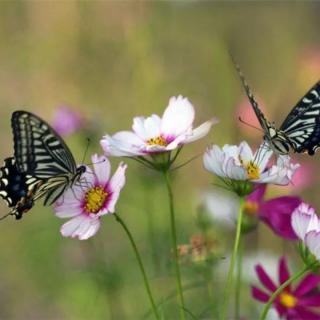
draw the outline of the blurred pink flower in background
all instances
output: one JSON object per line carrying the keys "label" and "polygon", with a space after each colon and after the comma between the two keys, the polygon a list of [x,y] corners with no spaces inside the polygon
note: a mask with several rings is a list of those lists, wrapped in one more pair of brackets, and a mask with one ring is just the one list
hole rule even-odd
{"label": "blurred pink flower in background", "polygon": [[304,48],[300,56],[300,66],[298,70],[300,70],[300,72],[299,77],[297,77],[301,83],[301,86],[306,87],[313,85],[313,83],[311,83],[319,80],[320,68],[320,46],[310,46],[305,48]]}
{"label": "blurred pink flower in background", "polygon": [[[319,312],[320,298],[320,293],[314,290],[320,282],[320,276],[310,273],[305,276],[294,289],[290,285],[283,290],[278,296],[273,305],[281,318],[289,320],[311,320],[320,319],[320,314],[316,312],[315,307],[318,307]],[[253,298],[263,303],[267,303],[272,293],[277,290],[278,286],[280,285],[290,278],[290,274],[288,268],[286,258],[282,257],[279,261],[278,270],[278,279],[279,285],[274,282],[265,271],[262,265],[258,264],[255,268],[257,276],[264,288],[264,290],[252,285],[252,294]]]}
{"label": "blurred pink flower in background", "polygon": [[[262,130],[259,122],[247,97],[244,97],[239,103],[236,108],[235,115],[236,119],[235,120],[241,132],[242,133],[249,137],[262,138],[262,136],[259,136],[256,129],[249,127],[252,126],[256,127]],[[257,99],[258,102],[259,100],[259,106],[261,110],[265,115],[268,119],[269,117],[264,104],[261,100],[262,99]],[[247,125],[239,120],[239,117],[245,122],[249,124],[250,125]]]}
{"label": "blurred pink flower in background", "polygon": [[52,127],[56,130],[56,132],[62,136],[67,136],[75,132],[80,129],[84,126],[84,120],[81,114],[67,106],[61,106],[56,109],[52,123]]}
{"label": "blurred pink flower in background", "polygon": [[110,178],[111,170],[111,166],[109,160],[103,156],[92,155],[92,160],[94,172],[88,166],[86,171],[82,176],[80,183],[75,185],[67,190],[62,198],[57,201],[54,207],[56,215],[61,218],[72,218],[61,227],[61,234],[66,237],[78,238],[80,240],[85,240],[96,234],[100,227],[100,220],[103,215],[115,213],[115,206],[120,194],[121,189],[125,186],[125,172],[127,167],[124,163],[120,163],[114,175]]}

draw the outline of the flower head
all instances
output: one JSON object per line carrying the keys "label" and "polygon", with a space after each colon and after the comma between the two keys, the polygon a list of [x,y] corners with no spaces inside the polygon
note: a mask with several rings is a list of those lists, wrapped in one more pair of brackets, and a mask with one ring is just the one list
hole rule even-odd
{"label": "flower head", "polygon": [[133,122],[132,131],[122,131],[111,136],[106,134],[101,141],[101,145],[106,155],[115,156],[126,156],[130,157],[143,156],[150,154],[157,154],[165,152],[169,152],[183,145],[197,140],[207,135],[210,129],[217,120],[211,119],[193,130],[193,124],[195,113],[194,108],[187,98],[180,96],[170,98],[169,104],[163,114],[162,118],[154,114],[148,118],[140,117],[134,118]]}
{"label": "flower head", "polygon": [[[320,319],[320,314],[315,312],[314,307],[319,307],[320,301],[320,294],[313,291],[320,282],[320,276],[308,273],[295,288],[288,286],[279,294],[273,304],[280,317],[288,320],[295,319]],[[254,286],[252,288],[252,294],[253,298],[263,303],[267,303],[272,293],[276,290],[278,286],[268,275],[262,266],[259,264],[254,268],[261,283],[264,287],[264,290],[258,288]],[[279,286],[289,279],[290,275],[288,268],[286,259],[282,257],[279,262],[278,268]]]}
{"label": "flower head", "polygon": [[[286,185],[291,181],[293,176],[300,164],[292,164],[289,156],[279,156],[275,164],[268,166],[273,152],[263,143],[258,150],[254,154],[246,142],[242,142],[239,146],[231,145],[225,145],[222,149],[216,145],[214,145],[206,151],[203,159],[205,168],[209,171],[215,174],[224,180],[226,184],[233,185],[235,181],[241,182],[258,183],[271,183],[281,185]],[[253,191],[249,187],[245,195]]]}
{"label": "flower head", "polygon": [[320,220],[315,212],[314,208],[305,203],[303,203],[296,208],[292,214],[291,221],[292,227],[296,234],[302,241],[305,246],[314,256],[320,262]]}
{"label": "flower head", "polygon": [[115,205],[118,199],[121,190],[125,183],[125,177],[126,165],[121,163],[113,176],[110,179],[110,174],[111,168],[110,163],[106,157],[102,156],[92,155],[92,161],[94,164],[94,171],[88,168],[82,176],[80,183],[67,190],[64,195],[55,205],[54,209],[57,216],[61,218],[73,218],[61,227],[61,234],[66,237],[78,238],[83,241],[96,234],[100,226],[100,220],[103,215],[115,212]]}
{"label": "flower head", "polygon": [[[295,208],[297,208],[302,202],[301,198],[294,196],[282,196],[266,200],[265,197],[267,186],[266,184],[256,184],[254,187],[254,191],[244,198],[244,202],[243,206],[244,214],[242,230],[245,231],[250,231],[254,229],[259,220],[268,225],[274,233],[285,239],[294,240],[299,239],[291,226],[291,216]],[[234,226],[239,209],[239,199],[235,194],[214,189],[216,190],[206,193],[204,199],[206,207],[211,216],[217,221],[221,221],[225,224]]]}
{"label": "flower head", "polygon": [[69,135],[73,133],[83,127],[84,123],[84,121],[80,114],[76,112],[70,108],[66,106],[61,106],[56,110],[52,125],[53,127],[60,135],[65,136]]}

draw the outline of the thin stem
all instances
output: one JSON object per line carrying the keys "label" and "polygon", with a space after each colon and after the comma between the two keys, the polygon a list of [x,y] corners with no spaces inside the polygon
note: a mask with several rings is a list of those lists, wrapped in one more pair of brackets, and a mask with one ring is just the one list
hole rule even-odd
{"label": "thin stem", "polygon": [[243,241],[240,240],[238,252],[237,261],[237,273],[235,291],[235,320],[239,320],[240,318],[240,294],[241,290],[242,272],[242,265],[243,245]]}
{"label": "thin stem", "polygon": [[181,278],[180,268],[179,263],[179,259],[177,245],[177,238],[176,231],[175,216],[173,199],[173,195],[169,173],[168,171],[164,171],[164,175],[169,199],[170,215],[171,229],[172,243],[174,256],[175,270],[176,275],[177,297],[180,304],[180,319],[185,319],[185,307],[182,287]]}
{"label": "thin stem", "polygon": [[223,320],[226,318],[226,314],[230,296],[231,294],[232,286],[234,271],[235,264],[237,256],[238,250],[241,234],[241,229],[243,214],[243,205],[244,201],[243,197],[240,197],[239,210],[237,223],[235,240],[232,254],[228,273],[227,278],[226,288],[224,294],[224,299],[222,303],[222,307],[220,317],[221,320]]}
{"label": "thin stem", "polygon": [[155,318],[158,320],[160,320],[160,317],[154,301],[150,287],[148,280],[142,261],[141,257],[132,235],[125,223],[120,217],[120,216],[115,213],[114,215],[117,222],[119,222],[123,228],[127,235],[129,239],[137,259],[140,270],[142,274],[146,290],[153,310]]}
{"label": "thin stem", "polygon": [[286,281],[281,285],[278,287],[276,291],[274,291],[266,305],[265,305],[263,310],[259,318],[259,320],[263,320],[265,319],[270,308],[273,303],[280,293],[289,285],[300,278],[307,272],[311,269],[314,264],[310,264],[312,265],[305,266],[304,268],[293,275]]}

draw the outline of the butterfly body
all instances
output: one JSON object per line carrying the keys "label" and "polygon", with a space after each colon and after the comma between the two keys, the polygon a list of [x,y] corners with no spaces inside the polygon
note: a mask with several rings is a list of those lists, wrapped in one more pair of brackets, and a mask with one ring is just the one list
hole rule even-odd
{"label": "butterfly body", "polygon": [[298,153],[307,153],[313,156],[320,146],[320,81],[317,82],[293,108],[279,128],[279,129],[272,123],[266,119],[252,93],[238,65],[236,66],[246,93],[258,120],[264,133],[264,139],[272,150],[277,154],[286,155],[292,150]]}

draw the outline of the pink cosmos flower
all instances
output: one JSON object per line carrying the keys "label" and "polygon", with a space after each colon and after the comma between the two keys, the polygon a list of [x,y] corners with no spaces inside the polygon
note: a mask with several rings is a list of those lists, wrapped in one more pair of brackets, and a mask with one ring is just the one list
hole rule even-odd
{"label": "pink cosmos flower", "polygon": [[303,203],[296,208],[292,214],[291,221],[292,227],[296,234],[302,241],[304,244],[314,256],[318,260],[320,260],[320,220],[315,211],[312,207],[305,203]]}
{"label": "pink cosmos flower", "polygon": [[93,173],[90,168],[83,174],[79,185],[75,185],[64,193],[64,196],[57,201],[54,207],[56,215],[61,218],[72,218],[61,227],[61,234],[66,237],[77,238],[81,240],[87,239],[96,234],[100,226],[100,220],[103,215],[110,214],[115,212],[115,206],[125,182],[125,173],[127,166],[121,163],[112,177],[110,179],[111,165],[107,158],[103,156],[93,155],[92,160],[94,168]]}
{"label": "pink cosmos flower", "polygon": [[[279,294],[273,305],[281,318],[289,320],[320,320],[320,315],[315,311],[320,311],[319,307],[320,305],[320,294],[314,290],[320,282],[320,276],[310,273],[305,276],[295,288],[288,286]],[[263,303],[267,303],[272,293],[282,284],[289,279],[290,275],[285,257],[282,257],[279,261],[278,271],[279,279],[279,285],[276,284],[268,275],[264,269],[260,264],[256,265],[255,270],[260,281],[264,288],[264,290],[258,288],[252,285],[252,294],[253,298]]]}
{"label": "pink cosmos flower", "polygon": [[163,114],[162,118],[154,114],[148,118],[140,117],[134,118],[133,122],[132,131],[121,131],[111,136],[106,134],[101,141],[101,145],[106,155],[115,156],[126,156],[130,157],[141,156],[148,154],[158,153],[171,151],[183,145],[197,140],[207,135],[213,124],[217,122],[215,119],[209,120],[193,130],[193,123],[195,115],[194,107],[187,98],[179,96],[170,98],[169,104]]}
{"label": "pink cosmos flower", "polygon": [[63,136],[67,136],[73,133],[83,127],[84,123],[84,121],[80,114],[70,108],[66,106],[61,106],[56,110],[52,124],[53,127],[57,132],[58,133]]}

